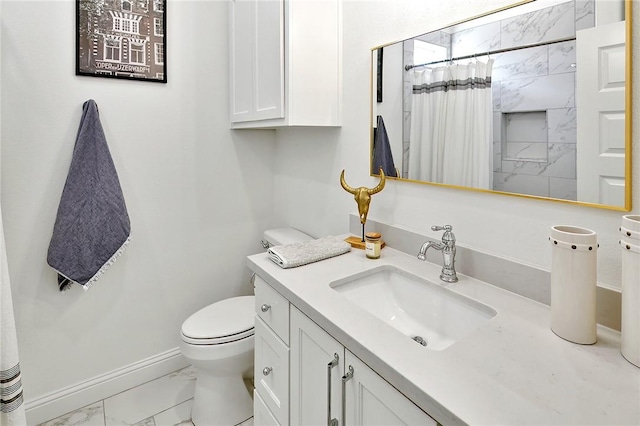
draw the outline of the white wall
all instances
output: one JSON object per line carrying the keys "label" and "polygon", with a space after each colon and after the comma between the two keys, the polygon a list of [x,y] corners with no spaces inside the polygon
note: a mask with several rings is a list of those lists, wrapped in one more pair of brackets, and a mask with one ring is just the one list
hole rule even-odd
{"label": "white wall", "polygon": [[[279,222],[292,224],[319,235],[348,232],[347,214],[357,210],[354,199],[339,186],[340,170],[346,169],[347,182],[354,187],[375,185],[376,179],[369,176],[368,166],[369,150],[368,130],[370,49],[375,46],[416,35],[507,4],[507,0],[466,1],[379,0],[375,1],[344,1],[344,124],[340,131],[312,131],[293,130],[278,133],[275,206]],[[383,191],[373,197],[369,217],[439,237],[439,233],[430,233],[430,225],[452,224],[459,244],[549,269],[551,260],[548,242],[549,227],[555,224],[570,224],[593,229],[599,235],[598,270],[599,280],[604,284],[620,288],[620,249],[618,243],[618,229],[622,213],[587,207],[501,195],[488,194],[403,182],[389,181]],[[640,131],[636,131],[633,140],[633,198],[634,212],[640,211]],[[633,112],[635,130],[640,122],[640,73],[636,72],[634,77]],[[633,12],[635,23],[640,22],[640,8],[635,7]],[[640,70],[638,48],[633,59],[636,70]],[[638,40],[640,25],[634,25],[634,39]]]}
{"label": "white wall", "polygon": [[[348,214],[356,211],[355,201],[339,185],[339,173],[344,168],[351,186],[376,184],[369,176],[369,132],[370,48],[414,35],[508,3],[504,0],[451,1],[423,0],[344,0],[344,126],[339,129],[290,129],[274,133],[270,131],[228,131],[227,4],[222,1],[170,1],[168,7],[168,84],[143,83],[74,76],[74,0],[2,1],[2,202],[26,400],[177,347],[179,327],[183,319],[198,308],[223,297],[250,293],[244,255],[261,250],[257,240],[265,226],[292,224],[317,236],[348,231]],[[370,217],[424,232],[433,224],[451,223],[461,244],[545,267],[549,267],[548,227],[559,222],[593,228],[600,235],[600,280],[617,287],[619,279],[619,252],[617,230],[621,213],[583,207],[390,181],[384,191],[373,198]],[[46,264],[46,252],[84,101],[90,97],[96,100],[128,205],[134,240],[119,260],[88,293],[78,289],[58,294],[55,273]],[[634,137],[634,204],[640,204],[640,142]],[[638,92],[634,94],[636,124],[640,120]],[[635,9],[636,22],[640,22],[640,8]]]}
{"label": "white wall", "polygon": [[[252,293],[244,256],[261,250],[262,230],[269,225],[273,190],[274,131],[230,132],[228,116],[227,3],[222,1],[170,1],[168,5],[168,85],[74,76],[75,1],[2,1],[2,203],[26,401],[177,347],[180,327],[184,319],[200,307],[229,296]],[[54,271],[46,263],[46,255],[59,200],[69,165],[84,100],[95,99],[118,172],[132,223],[132,242],[120,258],[87,293],[78,288],[59,294]]]}

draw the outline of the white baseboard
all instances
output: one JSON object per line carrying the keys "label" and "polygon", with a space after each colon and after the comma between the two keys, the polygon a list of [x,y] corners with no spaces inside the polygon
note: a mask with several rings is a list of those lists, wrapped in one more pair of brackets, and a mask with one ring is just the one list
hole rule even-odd
{"label": "white baseboard", "polygon": [[134,387],[190,365],[182,355],[178,347],[170,350],[87,380],[26,401],[25,406],[28,425],[36,425],[60,416]]}

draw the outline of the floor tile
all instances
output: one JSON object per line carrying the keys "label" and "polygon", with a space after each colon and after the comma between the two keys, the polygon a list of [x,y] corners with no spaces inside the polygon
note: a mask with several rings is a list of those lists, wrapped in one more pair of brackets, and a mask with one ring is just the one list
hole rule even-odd
{"label": "floor tile", "polygon": [[78,425],[97,426],[104,426],[105,424],[103,401],[100,401],[54,419],[43,423],[37,426],[74,426]]}
{"label": "floor tile", "polygon": [[240,424],[242,425],[239,426],[254,426],[254,421],[253,417]]}
{"label": "floor tile", "polygon": [[149,417],[151,418],[148,418],[132,425],[130,426],[155,426],[157,425],[153,417]]}
{"label": "floor tile", "polygon": [[190,399],[176,406],[170,408],[154,416],[154,419],[157,426],[192,426],[191,417],[191,410],[193,399]]}
{"label": "floor tile", "polygon": [[133,425],[146,419],[151,418],[158,413],[193,398],[197,373],[196,368],[188,367],[118,394],[104,400],[104,407],[106,426],[119,425]]}

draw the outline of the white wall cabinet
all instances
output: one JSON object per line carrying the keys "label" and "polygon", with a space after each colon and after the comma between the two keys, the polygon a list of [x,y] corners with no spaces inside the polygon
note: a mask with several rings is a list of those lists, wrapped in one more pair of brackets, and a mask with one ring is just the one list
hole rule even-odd
{"label": "white wall cabinet", "polygon": [[[436,425],[436,422],[292,304],[285,304],[286,299],[274,290],[260,277],[255,278],[256,307],[254,424],[258,426],[334,424],[338,426],[347,425]],[[289,324],[287,330],[281,327],[284,317]]]}
{"label": "white wall cabinet", "polygon": [[230,4],[230,112],[231,128],[274,128],[290,126],[340,126],[342,101],[342,19],[341,0],[233,0]]}

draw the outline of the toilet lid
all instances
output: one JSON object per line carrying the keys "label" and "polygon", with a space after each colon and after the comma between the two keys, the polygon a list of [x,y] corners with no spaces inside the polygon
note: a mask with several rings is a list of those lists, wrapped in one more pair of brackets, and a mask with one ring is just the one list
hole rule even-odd
{"label": "toilet lid", "polygon": [[255,296],[241,296],[223,300],[202,308],[185,320],[182,326],[182,334],[190,343],[211,344],[220,343],[237,340],[253,335],[255,312]]}

